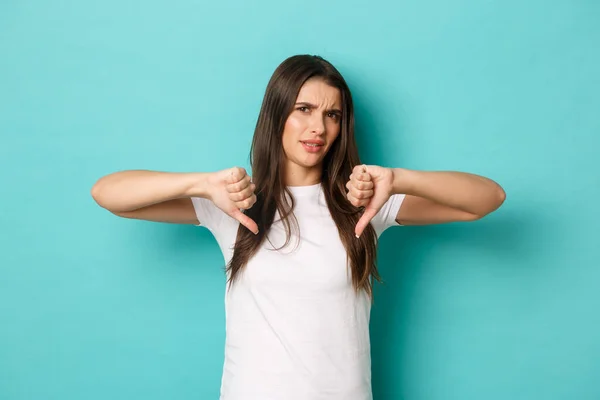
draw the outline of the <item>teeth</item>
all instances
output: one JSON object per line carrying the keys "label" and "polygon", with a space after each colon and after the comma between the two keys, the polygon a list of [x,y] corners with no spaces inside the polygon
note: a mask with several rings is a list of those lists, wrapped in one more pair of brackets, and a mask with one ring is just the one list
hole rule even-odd
{"label": "teeth", "polygon": [[304,142],[302,142],[306,145],[312,147],[317,147],[321,145],[316,144],[312,144]]}

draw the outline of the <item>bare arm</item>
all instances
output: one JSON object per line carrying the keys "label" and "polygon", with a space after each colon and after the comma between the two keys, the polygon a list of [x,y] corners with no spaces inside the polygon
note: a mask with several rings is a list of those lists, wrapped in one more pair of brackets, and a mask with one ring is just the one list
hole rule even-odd
{"label": "bare arm", "polygon": [[208,197],[208,173],[182,173],[141,170],[128,170],[117,172],[101,177],[93,186],[91,192],[93,198],[100,206],[115,214],[123,217],[162,222],[194,224],[199,224],[189,197]]}
{"label": "bare arm", "polygon": [[256,223],[240,210],[250,208],[256,202],[255,187],[245,169],[237,166],[219,171],[206,173],[196,172],[179,173],[142,170],[131,170],[115,172],[99,179],[92,188],[91,193],[97,203],[114,214],[123,217],[152,221],[185,224],[199,224],[191,198],[198,197],[209,199],[220,209],[257,235],[259,229]]}
{"label": "bare arm", "polygon": [[405,193],[406,197],[398,213],[396,220],[403,225],[418,224],[428,224],[461,221],[472,221],[483,217],[499,208],[505,199],[505,192],[500,185],[488,178],[477,175],[462,172],[444,171],[418,171],[396,168],[393,172],[393,193]]}

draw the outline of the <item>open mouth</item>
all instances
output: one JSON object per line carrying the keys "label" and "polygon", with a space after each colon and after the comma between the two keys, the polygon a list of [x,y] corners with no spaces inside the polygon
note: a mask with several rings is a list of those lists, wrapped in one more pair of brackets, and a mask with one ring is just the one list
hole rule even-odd
{"label": "open mouth", "polygon": [[315,153],[319,152],[324,145],[323,144],[315,143],[309,143],[301,141],[303,147],[307,152],[311,153]]}
{"label": "open mouth", "polygon": [[320,147],[324,146],[323,145],[315,143],[300,142],[307,146],[315,148]]}

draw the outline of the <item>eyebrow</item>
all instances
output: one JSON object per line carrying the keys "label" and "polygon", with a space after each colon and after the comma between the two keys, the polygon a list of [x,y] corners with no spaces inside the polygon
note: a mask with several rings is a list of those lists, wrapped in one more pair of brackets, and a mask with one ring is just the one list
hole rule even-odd
{"label": "eyebrow", "polygon": [[[317,106],[311,103],[307,102],[297,102],[299,103],[295,103],[295,106],[301,105],[304,106],[311,108],[318,108]],[[338,109],[334,108],[335,109],[326,110],[329,112],[334,112],[340,114],[342,114],[342,111]]]}

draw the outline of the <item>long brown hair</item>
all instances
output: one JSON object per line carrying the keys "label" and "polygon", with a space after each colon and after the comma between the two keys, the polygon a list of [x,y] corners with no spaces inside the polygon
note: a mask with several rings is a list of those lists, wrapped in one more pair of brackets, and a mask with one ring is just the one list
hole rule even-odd
{"label": "long brown hair", "polygon": [[277,67],[268,83],[256,126],[250,151],[251,174],[257,200],[253,206],[243,212],[257,223],[260,232],[256,235],[240,224],[237,234],[233,256],[226,269],[230,286],[234,283],[240,272],[264,241],[278,211],[286,230],[286,242],[279,250],[289,243],[291,235],[289,218],[298,226],[293,214],[294,200],[284,181],[284,156],[282,136],[286,120],[292,111],[300,89],[308,79],[317,77],[340,91],[342,103],[341,131],[324,158],[321,182],[329,211],[338,229],[340,238],[346,250],[353,286],[357,292],[362,289],[372,298],[372,279],[381,280],[376,267],[377,236],[370,223],[358,239],[353,232],[364,207],[355,207],[347,199],[345,186],[354,167],[361,164],[355,140],[353,104],[350,91],[343,77],[333,65],[319,56],[309,55],[295,55],[285,60]]}

